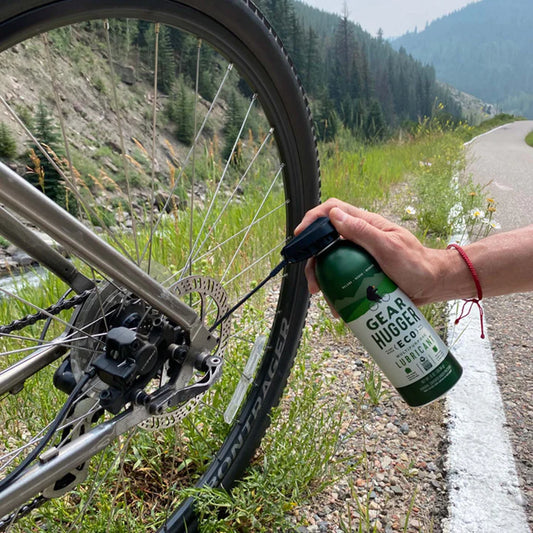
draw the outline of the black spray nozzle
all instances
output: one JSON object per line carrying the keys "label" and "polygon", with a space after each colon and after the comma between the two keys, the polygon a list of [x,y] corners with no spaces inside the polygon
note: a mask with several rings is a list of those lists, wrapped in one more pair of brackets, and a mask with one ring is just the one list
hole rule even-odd
{"label": "black spray nozzle", "polygon": [[339,234],[331,223],[328,217],[321,217],[316,220],[297,236],[292,239],[280,252],[284,259],[271,271],[269,275],[247,294],[211,326],[210,331],[213,331],[224,321],[238,308],[271,279],[281,271],[287,264],[299,262],[303,261],[319,253],[329,245],[339,238]]}
{"label": "black spray nozzle", "polygon": [[320,217],[312,223],[301,233],[290,241],[281,251],[281,253],[287,263],[293,263],[302,261],[316,255],[333,242],[338,239],[339,235],[337,231],[330,221],[328,217]]}

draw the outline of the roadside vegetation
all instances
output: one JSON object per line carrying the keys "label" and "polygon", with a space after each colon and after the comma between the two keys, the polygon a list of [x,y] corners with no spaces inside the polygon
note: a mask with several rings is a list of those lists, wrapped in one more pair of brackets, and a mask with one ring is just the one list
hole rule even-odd
{"label": "roadside vegetation", "polygon": [[[324,374],[330,355],[326,349],[320,357],[312,353],[313,335],[319,332],[341,339],[348,335],[342,324],[332,319],[326,306],[319,305],[319,316],[310,322],[304,333],[301,347],[284,399],[273,415],[272,424],[250,468],[231,494],[216,489],[188,490],[192,496],[201,492],[198,509],[202,517],[202,532],[287,531],[296,524],[307,525],[306,518],[298,513],[302,505],[328,491],[340,476],[352,475],[354,480],[371,480],[372,474],[368,450],[363,443],[350,457],[338,453],[340,443],[352,437],[346,431],[344,414],[348,403],[367,409],[378,406],[392,394],[383,382],[380,373],[370,361],[362,367],[362,386],[357,397],[331,396],[336,372]],[[428,119],[384,144],[364,144],[343,129],[333,142],[321,144],[323,199],[336,196],[365,208],[382,212],[409,226],[423,241],[434,246],[445,246],[453,228],[460,220],[467,231],[487,232],[491,226],[494,202],[486,199],[481,188],[474,186],[464,171],[463,141],[466,135],[472,135],[468,125],[453,126]],[[369,509],[371,502],[364,486],[353,485],[350,489],[353,493],[339,524],[344,531],[375,531],[380,518]],[[158,241],[156,253],[162,255],[161,264],[180,264],[179,250],[169,244],[175,240],[162,238]],[[63,288],[43,278],[41,288],[27,288],[35,294],[28,299],[35,300],[38,293],[47,299],[61,294]],[[429,306],[423,311],[435,327],[443,330],[443,308],[438,306]],[[402,523],[407,527],[411,510],[418,500],[415,475]],[[4,299],[1,307],[0,323],[9,323],[12,310]],[[98,531],[107,515],[101,511],[92,525],[86,523],[87,531]],[[55,396],[36,398],[37,388],[32,388],[30,399],[48,405]],[[256,320],[252,304],[244,310],[239,320]],[[146,449],[134,448],[134,456],[149,461]],[[129,527],[139,527],[139,516],[127,516]],[[51,510],[49,519],[62,511],[61,499]],[[362,416],[357,433],[365,432],[365,420]],[[176,227],[161,227],[161,232],[175,233]],[[137,490],[143,490],[143,479],[136,479]],[[231,217],[239,224],[239,209]],[[454,218],[448,215],[453,206]]]}
{"label": "roadside vegetation", "polygon": [[[493,121],[475,129],[454,119],[443,104],[441,109],[428,94],[411,115],[404,112],[409,102],[374,102],[366,95],[363,109],[355,108],[355,101],[319,105],[317,129],[324,142],[320,146],[322,165],[323,199],[336,196],[409,225],[419,238],[430,245],[444,247],[455,226],[480,235],[493,228],[495,203],[465,175],[464,141],[497,125]],[[284,399],[273,415],[272,424],[248,472],[231,493],[215,489],[189,490],[190,496],[198,496],[198,510],[202,517],[202,532],[286,531],[308,523],[299,511],[305,503],[328,491],[339,476],[352,475],[354,480],[368,481],[373,475],[369,448],[365,444],[365,412],[390,397],[390,391],[371,362],[362,365],[360,396],[331,396],[336,371],[325,373],[332,355],[325,349],[319,358],[313,351],[315,334],[326,334],[340,340],[348,337],[342,324],[332,319],[326,306],[317,303],[318,314],[304,332],[301,347]],[[112,226],[121,222],[128,207],[118,193],[125,180],[118,148],[112,143],[102,144],[94,141],[92,160],[73,146],[74,173],[83,194],[94,200],[95,209],[87,215],[93,225]],[[214,187],[226,160],[235,158],[231,146],[217,146],[217,131],[229,132],[242,123],[244,97],[238,91],[238,80],[232,80],[224,97],[228,109],[208,126],[206,149],[197,157],[198,180],[204,187]],[[145,531],[140,503],[150,487],[149,475],[155,471],[151,458],[166,447],[163,441],[157,450],[137,441],[124,464],[125,472],[143,471],[131,476],[131,485],[123,496],[129,502],[127,514],[119,517],[126,531]],[[168,132],[173,132],[183,153],[192,140],[192,117],[188,113],[193,93],[181,77],[174,85],[163,69],[159,90],[168,97],[161,117]],[[53,175],[31,146],[18,147],[9,126],[0,124],[0,158],[8,163],[18,159],[19,167],[30,170],[29,179],[55,200],[69,208],[68,198],[59,196],[58,178],[50,189],[44,186],[44,175]],[[339,524],[344,531],[376,531],[381,517],[375,513],[366,484],[354,483],[346,511]],[[188,221],[182,212],[160,224],[153,250],[162,265],[184,265],[184,250],[176,236],[182,234]],[[57,132],[44,105],[38,104],[33,114],[28,106],[17,111],[25,123],[35,121],[35,127],[57,165],[64,164],[61,151],[55,147]],[[32,405],[40,404],[45,417],[63,400],[60,392],[41,389],[36,385],[10,401],[27,402],[27,424],[41,426],[43,421],[31,419]],[[142,143],[133,138],[130,183],[141,191],[149,181],[149,158]],[[28,299],[43,307],[60,297],[65,287],[43,276],[40,287],[21,287]],[[84,531],[105,531],[114,512],[109,496],[104,493],[97,502],[98,514],[84,522]],[[162,58],[179,41],[182,59],[189,69],[196,64],[191,59],[197,43],[175,34],[162,37]],[[258,113],[243,136],[244,151],[254,152],[266,135],[262,116]],[[400,53],[397,71],[398,80],[412,72],[431,85],[435,74]],[[400,524],[407,530],[412,510],[417,502],[416,474],[406,465],[404,478],[414,480]],[[112,92],[100,62],[93,65],[92,90],[102,96]],[[246,204],[237,202],[228,213],[228,235],[240,228]],[[139,51],[147,54],[151,37],[142,26],[132,28],[121,23],[125,35],[145,42]],[[0,323],[6,323],[28,312],[4,300],[0,302]],[[337,454],[341,443],[353,435],[363,435],[362,444],[351,456]],[[280,222],[272,218],[272,227],[266,227],[260,255],[272,248]],[[47,523],[61,522],[64,500],[57,500],[44,512]],[[443,308],[429,305],[424,312],[437,329],[443,329]],[[346,430],[345,417],[347,402],[360,408],[357,427]],[[192,433],[200,426],[211,439],[216,429],[208,417],[200,424],[185,420]],[[251,302],[237,319],[252,325],[260,320]],[[74,66],[93,49],[81,39],[75,48]],[[179,154],[171,153],[168,175],[173,185],[178,173]],[[207,273],[222,271],[231,258],[219,256],[216,263],[204,265]],[[130,94],[129,108],[141,107],[143,91],[136,85]],[[266,156],[252,176],[255,185],[261,185],[262,171],[273,164]],[[207,102],[213,97],[211,79],[202,79],[200,93]],[[374,44],[386,59],[397,56],[379,39]],[[24,433],[29,427],[7,427],[19,421],[3,420],[9,434]],[[72,36],[58,31],[54,37],[59,50]],[[431,109],[433,118],[415,122],[413,116]],[[202,462],[202,449],[182,460]],[[246,287],[257,281],[252,270],[242,281]],[[250,201],[257,192],[251,187],[241,192]],[[176,187],[185,206],[189,192]],[[339,30],[337,46],[354,44],[350,30],[348,43],[341,42]],[[394,130],[392,126],[411,118],[402,129]],[[132,44],[129,40],[117,43],[118,48]],[[179,211],[179,206],[172,205],[170,216]],[[233,162],[237,166],[242,155],[240,150]],[[342,94],[346,87],[329,87]],[[501,116],[497,121],[509,121],[513,117]],[[32,333],[37,339],[40,333],[37,325]],[[142,197],[135,209],[142,212]],[[236,293],[244,294],[242,287],[235,287]],[[112,462],[115,458],[106,456],[102,460]],[[344,18],[339,28],[343,29],[347,22]]]}
{"label": "roadside vegetation", "polygon": [[528,145],[532,147],[533,147],[533,131],[526,136],[525,140]]}
{"label": "roadside vegetation", "polygon": [[[342,440],[353,438],[346,430],[346,402],[359,405],[362,415],[358,432],[365,432],[365,411],[390,397],[391,391],[382,381],[381,372],[371,363],[365,364],[359,397],[332,397],[332,382],[337,378],[323,375],[330,355],[326,349],[321,360],[311,357],[310,339],[316,327],[348,342],[350,334],[339,321],[332,318],[327,307],[319,305],[320,317],[307,327],[299,354],[282,404],[274,414],[272,424],[251,468],[231,494],[215,489],[201,489],[200,507],[205,532],[265,531],[289,531],[297,524],[310,525],[299,510],[306,502],[327,493],[341,476],[352,478],[351,496],[339,523],[342,531],[372,532],[381,530],[382,523],[372,508],[367,488],[371,483],[372,471],[369,448],[361,447],[355,456],[347,457],[337,453]],[[421,240],[431,246],[446,247],[453,226],[462,225],[463,230],[486,235],[494,225],[495,204],[466,176],[463,148],[464,137],[472,134],[469,125],[448,128],[434,121],[426,121],[410,134],[380,145],[364,145],[344,131],[334,142],[321,144],[323,199],[335,196],[369,209],[381,211],[410,227]],[[411,530],[408,522],[420,496],[417,492],[418,481],[413,469],[406,466],[405,477],[411,482],[411,490],[399,523],[405,532]],[[444,306],[440,305],[425,306],[424,314],[443,333]],[[454,215],[449,217],[450,208],[455,206]]]}

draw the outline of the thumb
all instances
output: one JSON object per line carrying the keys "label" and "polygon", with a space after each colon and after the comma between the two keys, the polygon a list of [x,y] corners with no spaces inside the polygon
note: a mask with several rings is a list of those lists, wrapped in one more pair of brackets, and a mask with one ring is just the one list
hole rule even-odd
{"label": "thumb", "polygon": [[329,216],[332,223],[342,237],[351,241],[365,249],[372,255],[380,243],[383,236],[383,232],[362,218],[352,216],[341,209],[336,207],[330,211]]}

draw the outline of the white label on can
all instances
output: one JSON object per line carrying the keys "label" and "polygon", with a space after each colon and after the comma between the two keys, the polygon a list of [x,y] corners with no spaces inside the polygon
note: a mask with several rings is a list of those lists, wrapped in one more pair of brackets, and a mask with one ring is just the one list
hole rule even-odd
{"label": "white label on can", "polygon": [[347,324],[353,333],[361,342],[393,385],[397,388],[409,385],[419,380],[436,368],[446,357],[449,350],[417,308],[399,288],[393,292],[387,294],[371,306],[370,310],[363,315]]}

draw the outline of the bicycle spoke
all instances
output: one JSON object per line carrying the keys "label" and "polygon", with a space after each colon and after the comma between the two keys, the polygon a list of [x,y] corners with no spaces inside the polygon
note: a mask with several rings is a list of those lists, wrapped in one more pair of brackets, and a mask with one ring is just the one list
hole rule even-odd
{"label": "bicycle spoke", "polygon": [[[126,192],[131,213],[134,213],[129,171],[129,164],[126,151],[122,116],[120,111],[120,107],[117,94],[116,79],[113,63],[113,56],[110,39],[109,30],[109,21],[105,19],[104,24],[108,57],[109,61],[110,76],[112,92],[112,97],[115,115],[116,115],[120,146],[121,153],[126,186]],[[139,266],[141,259],[136,229],[137,223],[135,216],[132,216],[131,219],[133,227],[133,241],[134,241],[137,263]]]}
{"label": "bicycle spoke", "polygon": [[275,215],[277,212],[285,207],[285,204],[281,204],[274,208],[263,216],[258,218],[247,226],[241,229],[234,233],[224,241],[217,244],[213,247],[200,256],[195,258],[195,262],[199,262],[223,247],[249,230],[262,222],[270,216]]}
{"label": "bicycle spoke", "polygon": [[[161,209],[161,213],[156,220],[149,238],[150,243],[162,220],[162,215],[171,204],[172,195],[174,195],[182,177],[183,171],[187,166],[192,155],[194,146],[197,144],[212,113],[217,103],[223,88],[233,68],[233,64],[229,63],[226,68],[225,74],[211,103],[209,108],[197,133],[196,134],[191,147],[188,152],[182,164],[182,169],[176,179],[174,184],[169,191],[168,198]],[[148,243],[143,251],[142,257],[144,257],[148,247]]]}
{"label": "bicycle spoke", "polygon": [[[290,231],[316,197],[315,183],[305,192],[301,186],[302,161],[308,161],[310,181],[316,175],[312,142],[300,142],[293,132],[308,134],[308,118],[293,70],[273,32],[250,3],[231,2],[226,7],[238,16],[218,21],[218,6],[206,0],[191,5],[154,0],[148,11],[136,0],[129,5],[110,0],[105,10],[72,4],[71,26],[55,29],[55,15],[44,0],[33,0],[42,16],[41,33],[7,55],[17,64],[26,57],[41,62],[40,83],[34,83],[32,69],[21,69],[17,83],[33,88],[20,99],[8,85],[0,100],[18,129],[19,142],[28,142],[34,150],[29,182],[47,193],[56,185],[72,203],[64,206],[87,230],[32,194],[32,212],[19,199],[24,187],[15,187],[16,201],[3,203],[19,210],[36,225],[45,227],[64,246],[78,276],[86,279],[87,290],[65,276],[41,275],[37,287],[22,281],[0,288],[2,402],[0,458],[4,474],[20,465],[39,481],[38,490],[19,511],[3,506],[0,527],[20,531],[54,527],[59,531],[104,530],[116,522],[133,531],[154,530],[190,507],[190,486],[227,486],[247,462],[290,367],[299,334],[306,295],[300,274],[285,270],[286,283],[259,292],[229,320],[217,322],[257,282],[269,274]],[[40,128],[27,119],[40,101],[54,106],[49,118],[57,123],[54,142],[42,142]],[[5,478],[18,504],[25,496],[16,473]],[[27,221],[4,217],[12,238]],[[45,468],[62,469],[49,485],[40,477]],[[236,422],[235,429],[226,421],[229,404]],[[46,270],[45,245],[38,254]],[[30,33],[14,28],[22,40]],[[91,442],[92,460],[83,446]],[[140,267],[129,270],[125,258]],[[96,234],[107,244],[100,247]],[[164,301],[169,294],[174,307]],[[254,42],[260,34],[263,46]]]}
{"label": "bicycle spoke", "polygon": [[272,129],[263,141],[258,151],[255,153],[253,158],[237,184],[233,189],[231,196],[227,199],[215,221],[213,223],[209,231],[200,245],[197,244],[209,219],[216,200],[218,199],[220,190],[227,172],[239,138],[243,130],[250,112],[255,101],[255,94],[251,102],[236,139],[225,167],[218,182],[216,189],[213,195],[208,209],[205,215],[196,240],[192,246],[187,263],[192,264],[197,255],[202,248],[222,217],[228,206],[248,173],[254,162],[257,158],[270,137]]}
{"label": "bicycle spoke", "polygon": [[256,211],[253,215],[251,222],[247,226],[243,237],[238,245],[235,250],[233,256],[229,262],[224,272],[221,277],[221,280],[224,281],[231,267],[234,263],[237,256],[241,250],[243,245],[260,213],[267,200],[283,169],[283,167],[280,167],[273,180],[268,190]]}
{"label": "bicycle spoke", "polygon": [[[154,205],[155,193],[155,183],[156,171],[155,167],[156,161],[156,152],[157,122],[158,84],[159,50],[159,46],[160,24],[156,22],[155,27],[155,42],[154,65],[153,94],[152,115],[153,115],[152,126],[151,169],[150,205]],[[151,274],[152,248],[152,239],[150,238],[147,243],[148,247],[148,263],[147,272]],[[153,235],[154,231],[153,227],[154,223],[152,217],[150,217],[150,235]]]}
{"label": "bicycle spoke", "polygon": [[42,34],[42,38],[46,54],[46,59],[48,64],[55,103],[60,123],[61,132],[67,160],[70,176],[69,183],[76,197],[80,197],[74,175],[73,164],[70,151],[70,146],[67,135],[63,111],[60,102],[58,86],[58,82],[56,78],[56,72],[52,62],[52,58],[48,38],[46,34]]}

